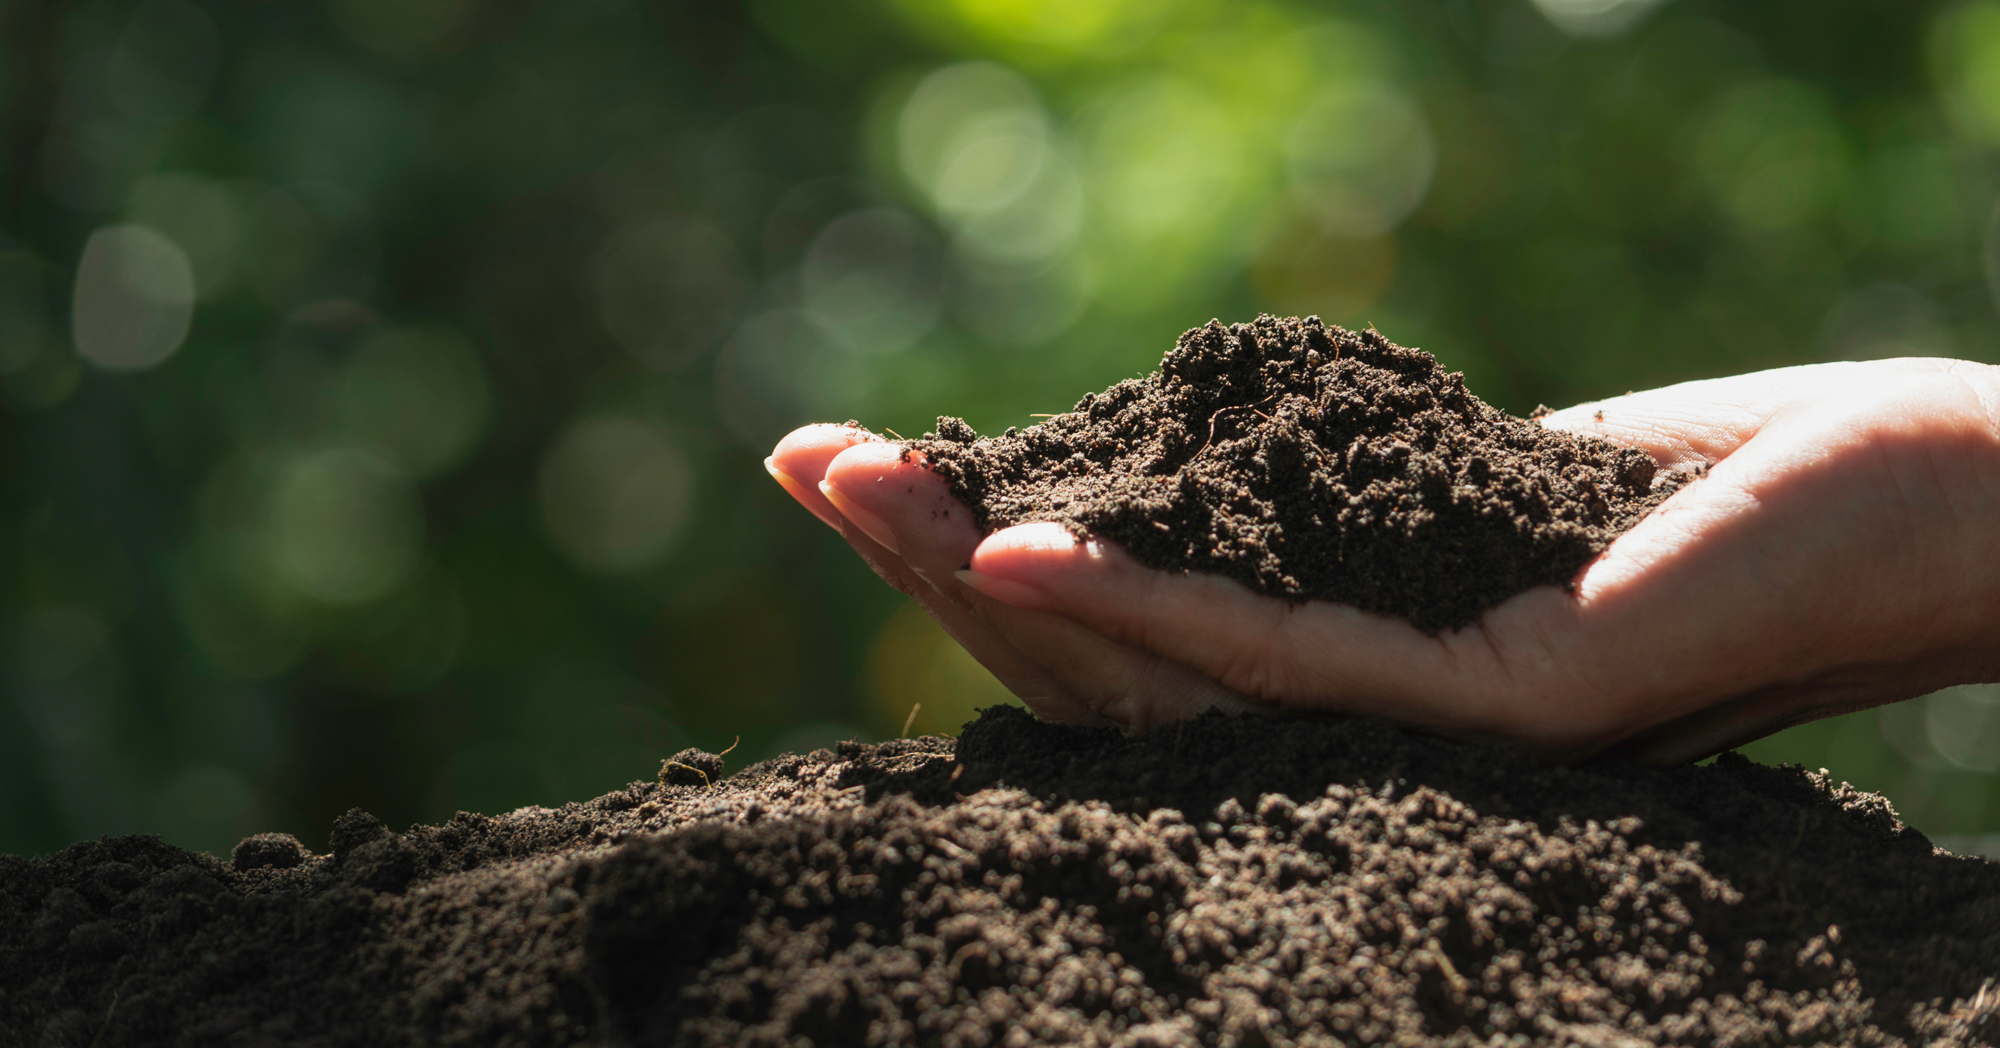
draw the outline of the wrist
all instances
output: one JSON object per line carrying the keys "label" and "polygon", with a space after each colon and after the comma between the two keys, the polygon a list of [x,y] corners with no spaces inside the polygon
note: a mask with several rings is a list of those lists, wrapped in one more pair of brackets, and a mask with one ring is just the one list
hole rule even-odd
{"label": "wrist", "polygon": [[1973,464],[1964,506],[1965,564],[1970,582],[1967,595],[1969,637],[1947,669],[1953,677],[1968,681],[1987,682],[2000,681],[2000,366],[1957,362],[1951,372],[1964,381],[1970,395],[1964,409]]}

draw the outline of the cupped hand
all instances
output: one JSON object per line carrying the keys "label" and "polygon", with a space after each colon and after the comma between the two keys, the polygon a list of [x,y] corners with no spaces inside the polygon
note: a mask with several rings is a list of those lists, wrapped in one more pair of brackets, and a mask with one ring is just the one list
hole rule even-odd
{"label": "cupped hand", "polygon": [[844,535],[883,578],[913,597],[1036,713],[1057,720],[1141,729],[1214,707],[1377,716],[1452,736],[1511,740],[1556,761],[1611,752],[1660,764],[1698,758],[1806,720],[1914,696],[1951,684],[2000,679],[2000,369],[1953,360],[1911,359],[1789,368],[1664,388],[1554,413],[1543,424],[1641,447],[1666,467],[1707,470],[1589,563],[1570,588],[1540,587],[1512,597],[1466,628],[1430,636],[1402,621],[1319,600],[1295,605],[1218,576],[1148,570],[1108,541],[1076,538],[1057,524],[1026,524],[981,537],[968,512],[915,454],[846,426],[807,426],[782,440],[767,465],[793,496]]}

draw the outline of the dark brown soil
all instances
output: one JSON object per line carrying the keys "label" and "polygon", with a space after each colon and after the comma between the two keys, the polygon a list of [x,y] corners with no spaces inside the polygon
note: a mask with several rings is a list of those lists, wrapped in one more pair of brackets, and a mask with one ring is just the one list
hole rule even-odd
{"label": "dark brown soil", "polygon": [[1252,324],[1211,324],[1186,332],[1155,373],[1082,398],[1072,413],[986,439],[957,418],[940,418],[938,431],[908,445],[923,452],[985,531],[1042,520],[1113,539],[1144,564],[1161,569],[1221,573],[1264,593],[1298,601],[1323,598],[1406,619],[1429,633],[1467,625],[1492,606],[1535,585],[1568,585],[1586,563],[1689,478],[1658,468],[1647,454],[1599,440],[1554,432],[1485,404],[1426,352],[1396,346],[1378,334],[1265,315]]}
{"label": "dark brown soil", "polygon": [[2000,864],[1937,853],[1879,798],[1810,775],[1726,757],[1711,767],[1535,767],[1502,750],[1434,741],[1371,723],[1209,718],[1141,737],[1043,724],[1005,708],[970,726],[960,741],[929,738],[778,758],[706,787],[639,784],[586,803],[456,819],[395,835],[358,810],[336,822],[324,855],[279,834],[247,839],[229,863],[138,837],[83,843],[43,860],[0,858],[0,1044],[49,1045],[1279,1045],[1995,1044],[2000,1023]]}

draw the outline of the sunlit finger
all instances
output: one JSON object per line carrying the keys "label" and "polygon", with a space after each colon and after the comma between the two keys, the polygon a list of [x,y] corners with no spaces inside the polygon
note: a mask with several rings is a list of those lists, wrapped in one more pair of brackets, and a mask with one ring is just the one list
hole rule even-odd
{"label": "sunlit finger", "polygon": [[828,424],[816,424],[799,428],[781,439],[765,462],[766,469],[783,488],[817,517],[838,531],[841,527],[840,514],[819,489],[819,484],[832,460],[849,447],[879,439],[866,431],[852,426]]}

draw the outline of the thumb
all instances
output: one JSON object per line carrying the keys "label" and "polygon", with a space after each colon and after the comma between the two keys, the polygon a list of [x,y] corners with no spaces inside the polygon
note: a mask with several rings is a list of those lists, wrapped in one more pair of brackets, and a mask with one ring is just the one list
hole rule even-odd
{"label": "thumb", "polygon": [[1543,416],[1544,427],[1585,436],[1593,436],[1646,451],[1663,467],[1686,470],[1721,461],[1755,436],[1775,414],[1791,403],[1816,395],[1827,385],[1841,365],[1810,365],[1686,383],[1581,404]]}

